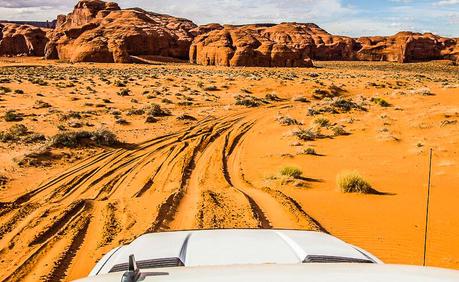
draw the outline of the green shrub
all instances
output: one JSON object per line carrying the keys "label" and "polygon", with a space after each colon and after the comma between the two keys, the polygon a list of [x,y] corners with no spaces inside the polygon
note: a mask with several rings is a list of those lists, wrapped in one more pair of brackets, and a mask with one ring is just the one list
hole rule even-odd
{"label": "green shrub", "polygon": [[356,171],[344,171],[337,175],[337,179],[336,179],[338,187],[342,192],[347,193],[356,193],[369,194],[373,194],[376,192],[369,183]]}
{"label": "green shrub", "polygon": [[285,167],[281,169],[280,174],[283,176],[291,177],[297,179],[301,177],[303,173],[301,170],[295,167]]}

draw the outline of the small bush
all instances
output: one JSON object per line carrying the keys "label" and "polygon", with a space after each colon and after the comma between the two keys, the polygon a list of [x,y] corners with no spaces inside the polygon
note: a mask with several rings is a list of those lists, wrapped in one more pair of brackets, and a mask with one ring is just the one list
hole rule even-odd
{"label": "small bush", "polygon": [[300,139],[300,140],[307,141],[313,141],[318,137],[316,132],[315,132],[311,129],[305,129],[301,128],[293,132],[293,135]]}
{"label": "small bush", "polygon": [[126,89],[123,89],[117,93],[117,95],[122,96],[129,96],[131,92],[129,89],[125,88]]}
{"label": "small bush", "polygon": [[296,102],[308,103],[310,102],[307,98],[303,96],[298,96],[300,97],[296,97],[292,100]]}
{"label": "small bush", "polygon": [[376,192],[368,182],[356,171],[346,171],[337,175],[337,179],[336,179],[338,187],[342,192],[347,193],[351,193],[374,194]]}
{"label": "small bush", "polygon": [[301,122],[300,122],[293,118],[286,116],[279,116],[277,119],[278,122],[282,125],[286,126],[297,125],[301,125]]}
{"label": "small bush", "polygon": [[271,94],[273,93],[269,94],[266,94],[265,96],[265,100],[269,101],[278,102],[283,100],[275,94]]}
{"label": "small bush", "polygon": [[217,86],[213,85],[209,85],[211,86],[207,86],[202,89],[205,91],[215,91],[219,90]]}
{"label": "small bush", "polygon": [[391,106],[391,104],[382,98],[377,97],[373,97],[372,99],[371,97],[371,102],[373,102],[378,105],[382,107],[387,107]]}
{"label": "small bush", "polygon": [[313,156],[317,155],[317,153],[314,148],[308,147],[310,148],[308,148],[304,150],[304,154],[311,155],[315,155]]}
{"label": "small bush", "polygon": [[10,110],[6,112],[4,116],[4,120],[8,122],[13,122],[22,121],[23,119],[22,114],[18,113],[17,112],[13,110]]}
{"label": "small bush", "polygon": [[249,95],[239,95],[235,97],[236,101],[236,103],[234,104],[248,107],[257,107],[261,105],[262,103],[262,102],[259,98]]}
{"label": "small bush", "polygon": [[314,124],[316,124],[320,126],[321,127],[328,127],[330,125],[330,121],[326,118],[320,117],[314,120]]}
{"label": "small bush", "polygon": [[301,177],[303,173],[301,170],[295,167],[285,167],[281,169],[280,174],[283,176],[291,177],[297,179]]}
{"label": "small bush", "polygon": [[147,116],[160,117],[171,116],[171,112],[170,111],[166,109],[162,109],[160,105],[156,104],[152,104],[150,108],[147,111]]}
{"label": "small bush", "polygon": [[332,132],[333,132],[334,136],[338,136],[351,135],[343,128],[345,127],[339,126],[335,126],[331,128]]}

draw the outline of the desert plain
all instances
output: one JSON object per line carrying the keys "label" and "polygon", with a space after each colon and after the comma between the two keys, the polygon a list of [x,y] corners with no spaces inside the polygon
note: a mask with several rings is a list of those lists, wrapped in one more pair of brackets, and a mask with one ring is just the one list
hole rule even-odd
{"label": "desert plain", "polygon": [[[388,263],[422,264],[430,148],[433,148],[432,181],[426,265],[459,269],[459,205],[459,67],[448,60],[405,64],[386,62],[315,62],[315,68],[281,68],[197,66],[184,63],[159,63],[155,65],[71,63],[30,57],[0,58],[0,281],[70,280],[86,276],[104,253],[145,233],[189,229],[226,228],[288,228],[326,232],[369,251]],[[343,193],[338,186],[337,177],[347,171],[357,171],[374,189],[373,193]]]}

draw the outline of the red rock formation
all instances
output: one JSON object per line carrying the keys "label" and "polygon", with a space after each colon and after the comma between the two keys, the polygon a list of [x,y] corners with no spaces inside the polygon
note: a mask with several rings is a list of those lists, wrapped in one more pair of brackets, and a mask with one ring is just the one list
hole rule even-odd
{"label": "red rock formation", "polygon": [[363,37],[356,40],[361,45],[361,49],[356,52],[356,59],[361,60],[381,61],[406,62],[422,61],[439,59],[443,58],[442,50],[446,48],[446,39],[429,33],[423,34],[407,32],[400,32],[393,36],[385,37]]}
{"label": "red rock formation", "polygon": [[190,62],[205,65],[242,66],[310,66],[308,59],[319,60],[353,60],[407,62],[422,61],[440,59],[450,59],[454,61],[458,59],[459,41],[454,39],[443,38],[429,33],[423,34],[407,32],[401,32],[393,36],[385,37],[364,37],[356,39],[343,36],[336,36],[328,33],[314,24],[283,23],[278,25],[260,25],[226,26],[222,29],[212,30],[196,37],[190,49]]}
{"label": "red rock formation", "polygon": [[28,25],[6,24],[0,24],[0,55],[4,55],[13,56],[17,55],[38,56],[44,56],[44,50],[48,40],[47,35],[48,29],[41,28]]}
{"label": "red rock formation", "polygon": [[292,67],[305,67],[312,66],[312,60],[357,60],[407,62],[441,59],[446,59],[459,62],[459,39],[444,38],[428,33],[424,34],[407,32],[403,32],[387,37],[363,37],[355,39],[349,37],[332,35],[314,24],[291,23],[273,24],[259,24],[239,26],[212,24],[197,26],[188,20],[145,11],[137,8],[121,10],[117,3],[96,0],[82,0],[76,5],[74,10],[66,16],[57,16],[56,28],[52,31],[27,25],[8,24],[0,24],[0,55],[19,55],[44,56],[49,59],[59,59],[74,62],[143,62],[147,58],[167,57],[166,61],[180,59],[188,59],[193,63],[208,65],[237,66]]}
{"label": "red rock formation", "polygon": [[190,30],[197,26],[191,21],[170,16],[148,12],[137,8],[133,9],[121,10],[117,4],[104,2],[99,0],[85,0],[78,3],[75,7],[74,11],[65,17],[59,17],[57,27],[51,40],[46,47],[46,57],[50,59],[58,59],[74,62],[131,62],[131,56],[149,56],[153,55],[183,59],[187,59],[189,47],[193,38]]}

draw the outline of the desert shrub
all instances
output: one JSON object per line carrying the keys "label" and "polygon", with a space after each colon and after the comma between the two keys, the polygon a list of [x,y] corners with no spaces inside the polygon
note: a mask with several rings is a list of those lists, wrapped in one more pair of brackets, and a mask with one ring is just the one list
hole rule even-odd
{"label": "desert shrub", "polygon": [[354,109],[362,111],[366,111],[366,108],[354,102],[350,99],[346,99],[342,97],[335,97],[331,99],[328,98],[323,100],[317,105],[308,109],[308,115],[313,116],[325,113],[337,114],[350,111]]}
{"label": "desert shrub", "polygon": [[280,170],[280,174],[283,176],[291,177],[296,179],[300,178],[303,173],[301,170],[295,167],[285,167]]}
{"label": "desert shrub", "polygon": [[167,109],[165,109],[161,108],[161,106],[157,104],[152,104],[146,112],[147,114],[147,116],[160,117],[171,116],[171,112]]}
{"label": "desert shrub", "polygon": [[183,114],[179,116],[178,115],[177,120],[191,120],[193,121],[198,120],[196,118],[190,115],[186,114]]}
{"label": "desert shrub", "polygon": [[173,101],[169,100],[171,99],[163,98],[161,101],[162,103],[167,104],[173,104]]}
{"label": "desert shrub", "polygon": [[16,94],[24,94],[24,91],[19,89],[18,89],[13,92]]}
{"label": "desert shrub", "polygon": [[4,188],[8,182],[9,181],[7,177],[3,175],[0,175],[0,188]]}
{"label": "desert shrub", "polygon": [[248,94],[252,94],[252,91],[246,88],[243,88],[239,90],[242,92]]}
{"label": "desert shrub", "polygon": [[187,101],[181,101],[177,103],[177,105],[182,106],[189,106],[193,105],[193,102]]}
{"label": "desert shrub", "polygon": [[50,104],[41,100],[37,100],[34,105],[33,108],[35,109],[50,108],[51,106]]}
{"label": "desert shrub", "polygon": [[12,91],[10,88],[2,86],[0,86],[0,94],[4,94],[9,93]]}
{"label": "desert shrub", "polygon": [[239,95],[235,97],[236,103],[234,104],[248,107],[257,107],[261,105],[262,103],[262,102],[259,98],[249,95]]}
{"label": "desert shrub", "polygon": [[207,86],[203,88],[203,90],[208,91],[215,91],[219,90],[217,86],[213,85],[209,85],[211,86]]}
{"label": "desert shrub", "polygon": [[153,116],[147,116],[145,122],[146,123],[155,123],[159,120]]}
{"label": "desert shrub", "polygon": [[119,81],[115,81],[114,84],[116,87],[125,87],[127,83],[128,82]]}
{"label": "desert shrub", "polygon": [[311,155],[317,155],[317,153],[314,148],[308,147],[310,148],[308,148],[304,150],[304,154]]}
{"label": "desert shrub", "polygon": [[369,194],[373,194],[376,192],[369,183],[356,171],[344,171],[337,175],[337,179],[336,179],[338,187],[342,192],[347,193],[356,193]]}
{"label": "desert shrub", "polygon": [[314,124],[315,124],[321,127],[328,127],[330,125],[330,121],[326,118],[323,117],[319,117],[314,120]]}
{"label": "desert shrub", "polygon": [[279,116],[277,119],[278,122],[282,125],[286,126],[297,125],[301,125],[301,123],[295,119],[287,116]]}
{"label": "desert shrub", "polygon": [[349,134],[344,128],[344,127],[337,125],[339,126],[335,126],[331,128],[332,132],[333,132],[334,136],[338,136],[349,135]]}
{"label": "desert shrub", "polygon": [[295,97],[293,100],[293,101],[298,102],[306,103],[310,102],[306,97],[302,96],[297,96],[299,97]]}
{"label": "desert shrub", "polygon": [[115,146],[120,143],[117,138],[115,134],[108,130],[103,129],[92,132],[84,131],[66,132],[62,132],[57,134],[50,139],[50,146],[55,147],[67,147],[72,148],[80,146],[94,145],[105,146]]}
{"label": "desert shrub", "polygon": [[131,92],[132,91],[126,88],[125,88],[121,90],[117,93],[117,95],[122,96],[129,96]]}
{"label": "desert shrub", "polygon": [[37,133],[32,133],[23,137],[22,140],[25,143],[33,143],[46,141],[46,139],[45,135]]}
{"label": "desert shrub", "polygon": [[115,123],[122,125],[128,125],[129,123],[130,122],[120,116],[115,116]]}
{"label": "desert shrub", "polygon": [[264,99],[268,101],[271,101],[278,102],[283,100],[275,94],[271,93],[267,94],[266,94]]}
{"label": "desert shrub", "polygon": [[382,107],[389,107],[391,104],[382,98],[377,97],[373,97],[372,99],[371,97],[371,102],[372,102]]}
{"label": "desert shrub", "polygon": [[23,119],[22,114],[20,113],[18,113],[14,110],[8,110],[4,115],[4,120],[8,122],[13,122],[22,121]]}
{"label": "desert shrub", "polygon": [[145,111],[144,109],[137,109],[133,108],[127,111],[127,115],[142,115],[146,112]]}
{"label": "desert shrub", "polygon": [[315,131],[311,129],[306,129],[300,128],[297,130],[293,131],[293,135],[300,139],[300,140],[307,141],[311,141],[315,140],[318,136],[318,135]]}
{"label": "desert shrub", "polygon": [[60,116],[60,120],[63,121],[71,119],[81,119],[82,117],[81,113],[72,111],[69,112]]}

